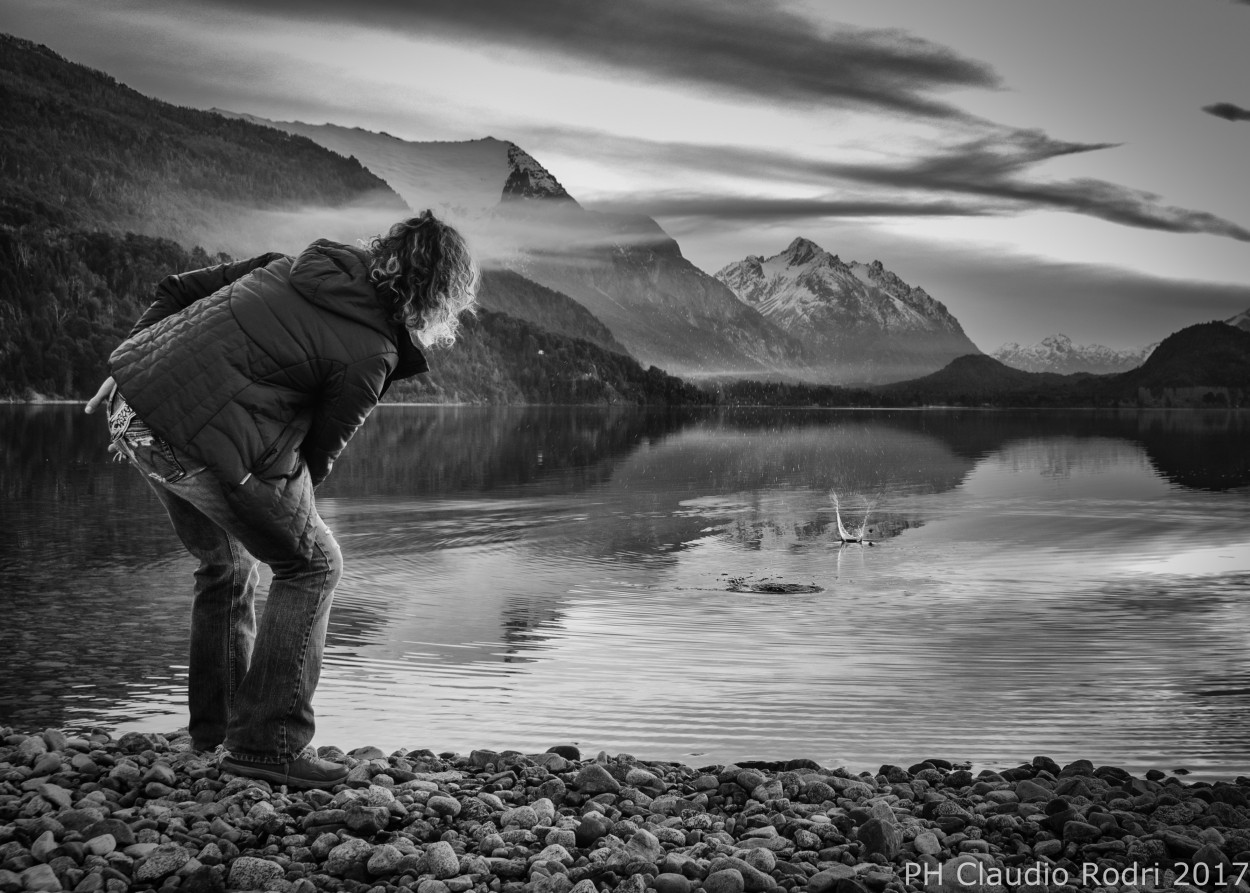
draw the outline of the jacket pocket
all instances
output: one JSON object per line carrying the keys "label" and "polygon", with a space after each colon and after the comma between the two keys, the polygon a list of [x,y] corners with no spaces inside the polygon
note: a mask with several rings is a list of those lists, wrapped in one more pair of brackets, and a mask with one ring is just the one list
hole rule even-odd
{"label": "jacket pocket", "polygon": [[252,470],[254,474],[265,477],[285,476],[293,473],[299,463],[299,448],[306,433],[306,426],[302,423],[302,419],[297,417],[286,425],[265,452],[261,454]]}

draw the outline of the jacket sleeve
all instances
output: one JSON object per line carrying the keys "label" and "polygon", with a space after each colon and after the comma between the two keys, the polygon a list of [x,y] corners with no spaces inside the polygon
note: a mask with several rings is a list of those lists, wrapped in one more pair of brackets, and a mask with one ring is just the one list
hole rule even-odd
{"label": "jacket sleeve", "polygon": [[139,318],[130,332],[131,336],[166,317],[213,293],[256,269],[264,266],[285,255],[271,252],[242,261],[218,265],[168,276],[156,285],[156,299]]}
{"label": "jacket sleeve", "polygon": [[342,450],[379,401],[395,358],[380,355],[348,366],[326,383],[315,411],[311,427],[301,447],[303,457],[308,466],[313,485],[317,486],[325,480]]}

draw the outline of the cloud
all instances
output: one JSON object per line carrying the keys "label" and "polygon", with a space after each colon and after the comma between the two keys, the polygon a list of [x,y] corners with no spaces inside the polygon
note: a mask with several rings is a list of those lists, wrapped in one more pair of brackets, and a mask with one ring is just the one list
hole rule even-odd
{"label": "cloud", "polygon": [[[879,230],[865,229],[858,221],[808,229],[804,234],[846,261],[878,258],[901,279],[943,302],[979,348],[988,352],[1007,342],[1037,343],[1044,337],[1065,331],[1076,343],[1099,343],[1118,348],[1142,347],[1191,324],[1226,319],[1250,307],[1250,285],[1196,280],[1186,275],[1158,275],[1109,263],[1066,262],[1004,247],[992,248],[958,240],[935,241],[926,236],[891,231],[886,241]],[[773,241],[761,245],[758,237],[724,259],[725,263],[749,254],[770,254],[782,250],[793,236],[792,231],[770,233]]]}
{"label": "cloud", "polygon": [[660,192],[648,195],[603,203],[601,209],[617,213],[644,214],[655,217],[698,217],[737,222],[776,222],[826,218],[980,216],[992,213],[988,207],[950,201],[921,202],[901,200],[844,199],[835,196],[811,198],[784,198],[761,196],[733,196],[692,192]]}
{"label": "cloud", "polygon": [[1179,233],[1204,233],[1250,242],[1250,229],[1211,213],[1166,205],[1155,194],[1092,178],[1040,181],[1031,177],[1036,166],[1054,158],[1114,148],[1112,143],[1081,143],[1056,140],[1039,131],[1001,128],[978,138],[928,150],[907,163],[851,163],[748,147],[650,141],[595,132],[545,131],[543,141],[565,151],[595,152],[597,157],[625,160],[647,159],[653,165],[741,178],[809,185],[816,197],[803,199],[660,192],[599,203],[606,210],[614,208],[653,215],[781,221],[790,212],[795,219],[876,216],[977,216],[1018,213],[1033,210],[1067,211],[1132,227]]}
{"label": "cloud", "polygon": [[1037,131],[1019,130],[1002,137],[981,138],[902,166],[830,164],[828,174],[861,183],[1003,200],[1016,210],[1064,210],[1134,227],[1181,233],[1206,233],[1250,242],[1250,229],[1209,213],[1164,205],[1155,194],[1096,179],[1085,178],[1051,182],[1034,182],[1021,176],[1040,162],[1063,155],[1109,148],[1113,144],[1080,144],[1058,142]]}
{"label": "cloud", "polygon": [[324,19],[348,24],[402,30],[420,38],[442,37],[468,44],[480,42],[511,50],[528,50],[559,61],[571,61],[635,75],[654,83],[680,83],[704,90],[750,96],[767,102],[883,110],[908,116],[971,120],[971,116],[932,95],[953,88],[999,88],[999,78],[989,65],[962,56],[948,48],[895,29],[829,28],[777,0],[725,4],[716,0],[618,0],[614,3],[564,0],[524,3],[513,0],[359,0],[350,4],[326,0],[212,0],[209,4],[242,12],[303,20]]}
{"label": "cloud", "polygon": [[1045,336],[1065,330],[1078,343],[1096,342],[1124,348],[1144,346],[1186,326],[1202,322],[1227,319],[1250,306],[1250,287],[1159,276],[1107,265],[1058,262],[1006,252],[990,252],[973,247],[963,249],[947,244],[933,247],[907,241],[896,249],[908,262],[890,267],[908,283],[923,285],[928,292],[945,302],[982,350],[993,350],[1008,340],[1034,344]]}
{"label": "cloud", "polygon": [[[1231,121],[1250,120],[1250,111],[1231,103],[1219,102],[1202,108],[1203,112]],[[1248,5],[1250,5],[1250,0],[1240,0]]]}

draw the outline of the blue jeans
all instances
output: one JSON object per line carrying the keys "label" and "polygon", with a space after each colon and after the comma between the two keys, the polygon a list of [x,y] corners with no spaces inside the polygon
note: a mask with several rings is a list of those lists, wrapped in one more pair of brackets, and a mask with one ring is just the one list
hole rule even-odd
{"label": "blue jeans", "polygon": [[[277,484],[253,477],[246,485],[246,498],[222,484],[206,466],[147,432],[137,437],[120,433],[113,443],[141,471],[167,511],[178,538],[200,564],[195,573],[189,656],[189,731],[197,747],[208,748],[223,742],[236,760],[273,763],[293,761],[314,736],[315,726],[311,700],[319,679],[332,597],[342,571],[342,556],[335,538],[312,506],[312,482],[301,461],[297,479],[282,481],[286,498],[276,498]],[[261,561],[274,571],[267,602],[258,626],[253,605]],[[289,497],[293,490],[298,500],[308,500],[307,522],[301,526]]]}

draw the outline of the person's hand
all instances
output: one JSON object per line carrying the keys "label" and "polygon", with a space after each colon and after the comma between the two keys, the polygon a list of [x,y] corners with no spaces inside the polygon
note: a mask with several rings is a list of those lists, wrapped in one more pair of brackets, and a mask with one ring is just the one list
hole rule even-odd
{"label": "person's hand", "polygon": [[106,378],[97,391],[88,401],[85,406],[84,411],[89,414],[93,413],[108,397],[116,385],[114,379],[111,375]]}

